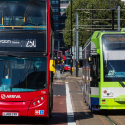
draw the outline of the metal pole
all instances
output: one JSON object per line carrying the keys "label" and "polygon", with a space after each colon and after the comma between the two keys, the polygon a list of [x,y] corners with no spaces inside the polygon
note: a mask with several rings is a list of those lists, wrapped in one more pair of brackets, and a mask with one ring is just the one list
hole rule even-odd
{"label": "metal pole", "polygon": [[60,41],[58,41],[58,51],[60,51]]}
{"label": "metal pole", "polygon": [[73,28],[73,46],[74,50],[73,55],[73,67],[75,67],[75,60],[74,62],[75,58],[75,28]]}
{"label": "metal pole", "polygon": [[76,12],[76,77],[78,77],[78,14]]}
{"label": "metal pole", "polygon": [[93,3],[92,5],[92,29],[93,27]]}
{"label": "metal pole", "polygon": [[112,10],[112,30],[114,30],[114,10]]}
{"label": "metal pole", "polygon": [[118,6],[118,31],[120,31],[120,6]]}
{"label": "metal pole", "polygon": [[72,0],[71,1],[71,76],[72,74]]}

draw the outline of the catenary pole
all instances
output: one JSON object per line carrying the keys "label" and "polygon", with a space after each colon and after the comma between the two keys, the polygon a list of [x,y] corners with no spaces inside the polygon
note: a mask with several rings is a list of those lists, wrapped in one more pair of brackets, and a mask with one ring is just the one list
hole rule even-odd
{"label": "catenary pole", "polygon": [[78,14],[76,12],[76,77],[78,77]]}
{"label": "catenary pole", "polygon": [[72,0],[71,1],[71,76],[72,74]]}
{"label": "catenary pole", "polygon": [[120,31],[120,6],[118,6],[118,31]]}

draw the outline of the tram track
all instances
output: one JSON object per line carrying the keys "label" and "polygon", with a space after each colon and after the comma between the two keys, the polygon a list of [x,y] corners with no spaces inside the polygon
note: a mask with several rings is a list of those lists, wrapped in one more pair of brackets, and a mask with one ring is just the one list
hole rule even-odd
{"label": "tram track", "polygon": [[112,119],[105,115],[105,116],[109,122],[113,125],[119,125],[115,123]]}

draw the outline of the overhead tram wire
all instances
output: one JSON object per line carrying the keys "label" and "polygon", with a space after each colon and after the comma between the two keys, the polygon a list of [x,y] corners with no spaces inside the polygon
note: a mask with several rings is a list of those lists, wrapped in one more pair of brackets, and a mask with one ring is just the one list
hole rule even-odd
{"label": "overhead tram wire", "polygon": [[[111,28],[102,28],[104,27],[96,28],[88,28],[84,27],[80,27],[78,28],[90,29],[113,29]],[[115,29],[117,29],[116,27]],[[121,29],[122,29],[122,28],[121,27]]]}
{"label": "overhead tram wire", "polygon": [[[92,19],[95,20],[113,20],[111,19]],[[83,20],[93,20],[91,19],[80,19]],[[125,20],[125,19],[113,19],[116,20]]]}
{"label": "overhead tram wire", "polygon": [[[94,26],[103,26],[106,27],[104,26],[110,27],[113,25],[93,25]],[[92,25],[77,25],[79,26],[90,26],[91,28]],[[75,26],[76,26],[76,25],[72,25]],[[117,26],[116,24],[115,26]]]}
{"label": "overhead tram wire", "polygon": [[[108,11],[112,11],[109,9],[75,9],[78,10],[95,10]],[[125,9],[120,9],[120,11],[125,11]],[[116,10],[118,10],[117,8]]]}

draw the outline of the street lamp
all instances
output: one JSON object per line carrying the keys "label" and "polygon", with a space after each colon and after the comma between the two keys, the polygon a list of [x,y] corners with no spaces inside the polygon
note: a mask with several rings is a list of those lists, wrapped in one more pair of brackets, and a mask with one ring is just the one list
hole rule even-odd
{"label": "street lamp", "polygon": [[117,9],[119,0],[107,0],[109,5],[110,10],[112,10],[112,30],[114,30],[114,11]]}

